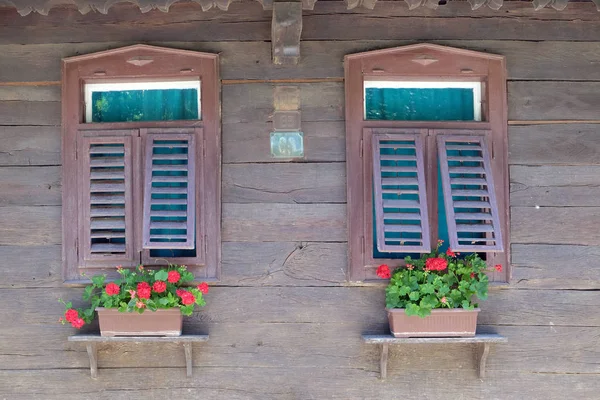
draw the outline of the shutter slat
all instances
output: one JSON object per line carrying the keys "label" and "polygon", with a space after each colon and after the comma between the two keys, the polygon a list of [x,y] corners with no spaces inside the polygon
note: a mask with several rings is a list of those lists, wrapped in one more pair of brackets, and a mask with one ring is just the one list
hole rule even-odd
{"label": "shutter slat", "polygon": [[123,171],[105,171],[99,170],[101,171],[95,170],[97,171],[92,171],[90,174],[90,179],[95,180],[124,180],[124,175]]}
{"label": "shutter slat", "polygon": [[90,196],[90,201],[92,205],[99,204],[124,204],[125,202],[125,196],[121,195],[114,195],[98,194],[94,194]]}
{"label": "shutter slat", "polygon": [[[486,139],[484,135],[438,135],[437,140],[444,200],[447,218],[450,246],[453,251],[475,251],[498,252],[503,251],[502,236],[499,219],[499,214],[495,194],[491,162]],[[478,176],[468,176],[474,174]]]}
{"label": "shutter slat", "polygon": [[383,177],[385,178],[381,178],[381,183],[383,186],[400,185],[419,185],[419,182],[417,178],[406,178],[402,177],[396,178],[391,178]]}
{"label": "shutter slat", "polygon": [[111,230],[124,230],[126,227],[124,219],[92,219],[90,224],[92,230],[102,229]]}
{"label": "shutter slat", "polygon": [[[195,245],[195,168],[196,147],[194,135],[182,133],[173,134],[165,133],[151,133],[146,135],[145,156],[143,238],[143,248],[148,249],[193,249]],[[156,198],[158,195],[177,195],[177,198]]]}
{"label": "shutter slat", "polygon": [[125,253],[126,249],[126,245],[124,244],[92,244],[91,247],[91,252],[94,253]]}
{"label": "shutter slat", "polygon": [[457,232],[494,232],[494,227],[491,225],[485,225],[481,224],[473,225],[461,224],[457,224]]}
{"label": "shutter slat", "polygon": [[384,227],[385,232],[416,232],[420,233],[422,232],[422,228],[418,225],[390,225],[386,224]]}
{"label": "shutter slat", "polygon": [[122,264],[128,266],[135,265],[133,246],[134,242],[133,231],[133,213],[132,209],[133,197],[133,184],[132,167],[134,163],[133,138],[137,131],[130,130],[126,131],[86,131],[84,135],[78,137],[78,150],[80,165],[78,173],[80,196],[80,246],[79,259],[82,267],[96,267]]}
{"label": "shutter slat", "polygon": [[163,222],[152,221],[150,224],[150,228],[151,230],[156,229],[171,229],[184,230],[188,227],[187,226],[186,222],[177,222],[173,221]]}
{"label": "shutter slat", "polygon": [[188,189],[187,187],[153,187],[152,189],[152,193],[155,194],[187,194],[189,190]]}
{"label": "shutter slat", "polygon": [[125,216],[125,209],[123,208],[115,208],[97,207],[93,207],[90,212],[91,217],[107,217],[112,216],[112,217],[116,216],[123,217]]}
{"label": "shutter slat", "polygon": [[90,193],[112,192],[124,192],[125,190],[125,183],[92,183],[90,186]]}
{"label": "shutter slat", "polygon": [[[422,139],[419,134],[400,134],[376,134],[372,135],[374,203],[377,244],[377,249],[382,252],[430,252],[430,239],[424,168],[424,149]],[[409,186],[409,189],[390,189],[389,186]],[[389,212],[394,208],[402,210]],[[413,209],[417,212],[405,212]]]}

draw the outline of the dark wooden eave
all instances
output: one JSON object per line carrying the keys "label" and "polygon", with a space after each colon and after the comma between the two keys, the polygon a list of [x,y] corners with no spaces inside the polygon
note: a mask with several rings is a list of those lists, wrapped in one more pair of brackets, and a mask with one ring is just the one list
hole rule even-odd
{"label": "dark wooden eave", "polygon": [[[199,4],[204,12],[214,7],[226,11],[232,2],[241,0],[116,0],[0,0],[0,6],[15,7],[19,14],[24,16],[34,12],[47,15],[51,8],[61,6],[76,6],[82,14],[94,11],[106,14],[111,7],[116,4],[130,3],[138,6],[142,12],[148,12],[154,8],[167,13],[171,5],[180,2],[191,2]],[[535,10],[551,7],[557,10],[564,10],[567,6],[570,0],[532,0],[532,4]],[[467,0],[473,10],[486,6],[492,9],[497,10],[501,8],[504,0]],[[410,10],[422,6],[434,9],[440,5],[440,0],[404,0]],[[378,0],[345,0],[349,10],[360,6],[372,10]],[[312,10],[317,0],[299,0],[302,4],[302,8]],[[257,0],[266,11],[272,9],[274,0]],[[597,10],[600,11],[600,0],[590,0],[595,3]]]}

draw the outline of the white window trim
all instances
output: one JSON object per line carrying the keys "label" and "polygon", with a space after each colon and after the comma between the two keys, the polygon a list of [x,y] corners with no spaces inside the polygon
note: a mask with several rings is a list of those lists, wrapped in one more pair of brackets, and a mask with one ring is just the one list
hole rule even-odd
{"label": "white window trim", "polygon": [[363,83],[364,87],[363,96],[363,117],[366,121],[366,104],[365,106],[366,92],[367,88],[375,88],[408,89],[412,88],[417,89],[445,89],[450,88],[471,89],[473,90],[474,110],[474,121],[481,121],[482,115],[482,82],[454,81],[383,81],[365,80]]}
{"label": "white window trim", "polygon": [[198,98],[198,119],[201,119],[201,83],[199,80],[191,81],[146,81],[107,83],[87,83],[84,85],[85,111],[85,123],[91,123],[92,119],[92,93],[100,91],[106,92],[115,91],[138,90],[150,90],[179,89],[196,89]]}

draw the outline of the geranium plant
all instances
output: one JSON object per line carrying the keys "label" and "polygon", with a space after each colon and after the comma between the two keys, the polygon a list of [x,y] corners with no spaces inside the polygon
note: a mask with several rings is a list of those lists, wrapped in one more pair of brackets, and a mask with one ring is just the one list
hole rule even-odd
{"label": "geranium plant", "polygon": [[[422,317],[430,315],[432,309],[441,308],[460,308],[471,310],[477,307],[476,299],[483,300],[487,299],[489,282],[486,274],[487,266],[485,261],[481,259],[477,253],[469,254],[463,257],[449,249],[444,253],[439,250],[444,241],[438,240],[436,248],[430,253],[423,254],[419,259],[405,258],[406,267],[397,269],[392,273],[387,265],[380,265],[377,270],[377,275],[383,279],[391,278],[386,290],[386,305],[387,309],[396,308],[403,308],[408,316],[415,315]],[[499,263],[493,268],[498,271],[502,271],[502,267]]]}
{"label": "geranium plant", "polygon": [[59,319],[63,324],[69,323],[76,328],[80,328],[94,319],[95,309],[99,307],[110,308],[115,308],[122,312],[135,312],[142,313],[146,310],[155,311],[159,309],[180,308],[182,314],[187,316],[191,315],[196,305],[202,306],[206,304],[203,295],[208,293],[209,289],[208,284],[204,282],[196,286],[183,286],[194,280],[193,274],[184,266],[170,265],[166,268],[156,270],[145,268],[141,265],[136,268],[127,268],[117,267],[120,278],[105,284],[107,275],[97,275],[91,278],[91,284],[85,287],[83,294],[83,300],[89,303],[89,307],[74,309],[71,302],[65,302],[61,299],[66,309],[64,316]]}

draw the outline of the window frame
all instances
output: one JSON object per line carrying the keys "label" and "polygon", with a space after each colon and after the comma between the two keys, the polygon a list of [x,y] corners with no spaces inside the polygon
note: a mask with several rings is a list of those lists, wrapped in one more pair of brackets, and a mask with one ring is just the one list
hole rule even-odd
{"label": "window frame", "polygon": [[[62,149],[63,205],[62,209],[63,261],[62,273],[65,284],[80,284],[89,279],[81,276],[81,272],[91,275],[105,272],[110,278],[116,276],[115,266],[111,261],[97,262],[90,266],[81,265],[79,257],[83,209],[86,205],[81,202],[82,191],[77,187],[82,174],[79,170],[81,157],[78,153],[78,138],[84,135],[94,137],[94,131],[101,131],[105,134],[122,131],[138,132],[134,135],[133,156],[133,202],[135,206],[132,215],[125,218],[133,218],[133,244],[137,259],[148,265],[164,265],[166,260],[150,259],[141,253],[149,253],[142,245],[143,206],[142,205],[145,169],[143,165],[145,132],[201,132],[196,138],[196,149],[199,154],[195,169],[196,175],[195,194],[197,259],[205,261],[194,266],[188,263],[194,259],[174,258],[167,261],[186,264],[199,280],[220,280],[221,243],[221,166],[220,100],[219,56],[214,54],[144,45],[135,45],[111,50],[63,59],[62,68]],[[195,79],[200,81],[200,120],[155,121],[100,123],[85,123],[85,83],[190,81]]]}
{"label": "window frame", "polygon": [[[500,253],[486,253],[488,265],[503,264],[503,272],[490,272],[490,281],[505,282],[510,281],[509,202],[506,70],[504,57],[496,55],[430,44],[417,44],[407,46],[347,55],[344,60],[345,74],[346,136],[348,246],[349,257],[348,280],[353,281],[379,280],[375,272],[378,265],[386,263],[391,267],[403,266],[403,260],[393,259],[373,259],[372,199],[372,158],[371,135],[375,133],[420,133],[424,138],[429,224],[432,246],[437,238],[437,181],[437,155],[436,132],[447,134],[454,132],[463,136],[466,130],[475,134],[489,133],[488,143],[491,148],[492,166],[504,251]],[[364,106],[364,82],[373,80],[390,81],[396,80],[417,81],[481,81],[482,121],[410,121],[366,120]]]}

